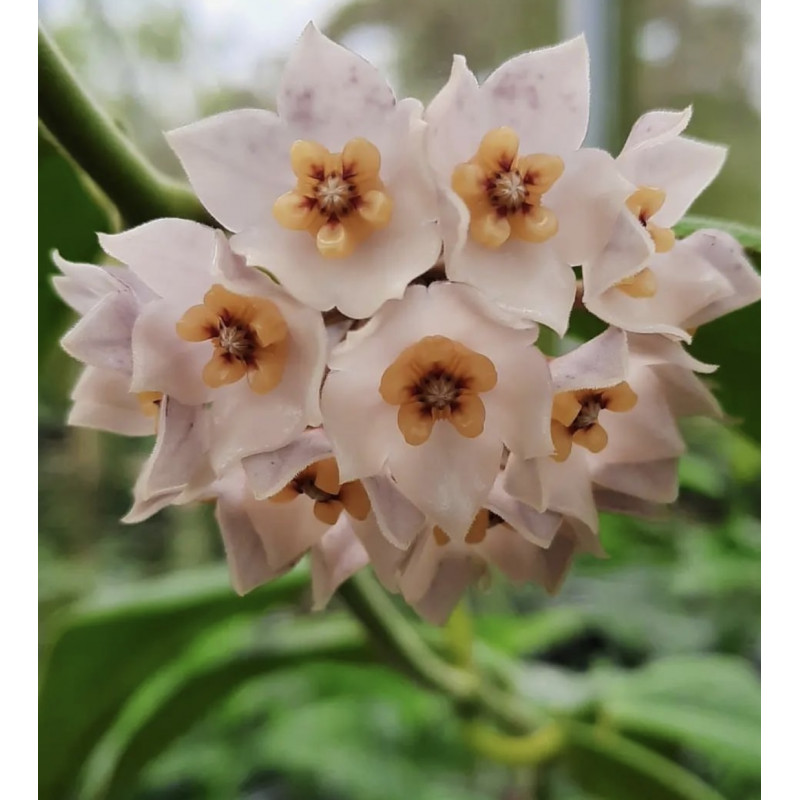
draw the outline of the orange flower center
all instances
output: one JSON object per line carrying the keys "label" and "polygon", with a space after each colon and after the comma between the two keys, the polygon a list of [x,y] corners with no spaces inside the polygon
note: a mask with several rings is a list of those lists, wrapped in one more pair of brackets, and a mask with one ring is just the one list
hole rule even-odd
{"label": "orange flower center", "polygon": [[361,482],[355,481],[340,484],[338,466],[334,457],[314,463],[299,473],[281,490],[269,498],[272,502],[281,503],[290,502],[302,494],[314,501],[313,513],[318,520],[329,525],[335,525],[343,509],[356,520],[364,520],[369,515],[371,508],[369,499]]}
{"label": "orange flower center", "polygon": [[[651,217],[657,213],[664,204],[666,197],[665,191],[652,187],[640,187],[626,199],[627,208],[639,221],[641,225],[645,227],[653,242],[656,253],[664,253],[671,250],[675,242],[675,235],[671,229],[660,227],[651,221]],[[634,275],[624,279],[616,284],[617,289],[634,298],[648,298],[655,295],[657,288],[656,276],[648,266]]]}
{"label": "orange flower center", "polygon": [[555,450],[552,458],[559,462],[566,460],[570,455],[573,443],[583,447],[594,453],[601,452],[608,444],[608,435],[598,420],[601,411],[606,410],[620,413],[629,411],[635,406],[638,398],[627,382],[622,382],[614,386],[598,390],[592,389],[558,393],[554,396],[551,424],[551,434]]}
{"label": "orange flower center", "polygon": [[555,235],[558,229],[558,222],[554,213],[542,205],[542,198],[564,171],[563,161],[559,156],[540,154],[519,157],[519,139],[514,130],[508,127],[500,127],[484,135],[474,158],[455,167],[451,181],[452,190],[464,201],[470,213],[470,236],[479,243],[494,250],[512,237],[536,243],[545,241]]}
{"label": "orange flower center", "polygon": [[491,390],[497,383],[496,369],[490,359],[444,336],[427,336],[404,350],[383,374],[379,389],[381,396],[387,404],[399,406],[397,418],[399,429],[409,445],[420,445],[429,439],[435,421],[447,419],[464,437],[475,438],[484,431],[485,409],[479,393]]}
{"label": "orange flower center", "polygon": [[273,215],[282,226],[292,230],[305,231],[315,237],[318,251],[325,257],[345,257],[351,254],[359,244],[376,231],[387,226],[391,220],[393,204],[379,175],[381,160],[379,150],[366,139],[356,138],[347,142],[341,153],[333,154],[317,142],[297,140],[290,150],[290,162],[297,181],[296,187],[278,198],[273,207]]}
{"label": "orange flower center", "polygon": [[177,333],[182,339],[192,342],[211,341],[213,348],[212,357],[203,370],[203,381],[213,388],[233,383],[246,376],[251,389],[258,394],[266,394],[280,384],[288,355],[289,333],[285,320],[275,303],[265,298],[238,295],[216,283],[205,295],[203,304],[191,307],[176,324]]}

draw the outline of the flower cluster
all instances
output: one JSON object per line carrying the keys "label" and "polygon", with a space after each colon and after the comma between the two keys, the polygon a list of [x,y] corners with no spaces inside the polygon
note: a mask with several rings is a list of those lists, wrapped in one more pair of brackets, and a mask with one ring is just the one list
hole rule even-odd
{"label": "flower cluster", "polygon": [[[620,155],[583,147],[589,111],[588,56],[583,38],[512,58],[480,84],[462,57],[455,57],[450,78],[426,109],[415,99],[398,100],[376,68],[308,26],[287,61],[277,99],[277,111],[236,109],[167,134],[200,200],[227,232],[180,219],[159,219],[99,240],[116,267],[70,263],[57,256],[56,289],[81,318],[63,339],[63,348],[86,366],[74,390],[70,423],[134,436],[155,436],[155,445],[136,482],[129,522],[140,521],[168,505],[213,500],[236,591],[244,592],[286,571],[310,552],[315,607],[322,607],[345,578],[369,563],[384,585],[434,623],[445,620],[462,592],[495,565],[513,581],[538,581],[549,593],[557,591],[576,552],[601,553],[597,509],[644,515],[677,497],[677,461],[685,447],[677,421],[688,415],[722,416],[720,408],[697,374],[713,371],[684,350],[697,327],[759,298],[759,280],[736,241],[721,231],[703,230],[677,242],[671,228],[716,175],[726,157],[724,148],[683,136],[692,111],[653,111],[637,120]],[[541,324],[564,337],[576,303],[609,325],[601,335],[553,359],[535,347]]]}

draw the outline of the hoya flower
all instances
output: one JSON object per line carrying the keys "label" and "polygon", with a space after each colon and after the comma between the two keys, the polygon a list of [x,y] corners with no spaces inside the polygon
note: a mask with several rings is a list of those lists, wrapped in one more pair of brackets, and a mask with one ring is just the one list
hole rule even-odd
{"label": "hoya flower", "polygon": [[410,99],[397,102],[390,87],[372,64],[329,40],[310,23],[292,52],[284,70],[277,97],[277,114],[267,110],[245,109],[224,113],[171,132],[168,137],[201,201],[224,226],[235,233],[231,245],[251,263],[267,268],[296,298],[322,311],[336,306],[351,318],[369,317],[387,299],[400,297],[409,281],[432,266],[440,255],[441,241],[436,222],[435,195],[427,173],[422,138],[421,104]]}
{"label": "hoya flower", "polygon": [[294,565],[306,552],[310,552],[315,609],[323,607],[339,585],[369,561],[368,551],[379,534],[368,496],[360,481],[342,481],[326,435],[319,429],[310,429],[288,445],[276,451],[251,455],[242,461],[244,480],[228,481],[219,496],[217,514],[236,590],[243,593]]}
{"label": "hoya flower", "polygon": [[304,307],[259,270],[245,266],[241,258],[232,253],[225,237],[220,232],[186,220],[159,219],[117,235],[101,235],[101,243],[108,254],[123,262],[158,296],[144,307],[133,325],[132,346],[133,362],[131,392],[160,392],[189,407],[211,403],[210,420],[213,432],[210,444],[211,461],[217,471],[251,453],[278,448],[290,441],[308,425],[319,422],[318,397],[326,353],[326,337],[320,313]]}
{"label": "hoya flower", "polygon": [[489,578],[489,567],[495,566],[514,583],[536,582],[552,594],[559,589],[576,552],[587,551],[602,555],[594,534],[579,523],[551,511],[540,513],[509,496],[502,488],[498,477],[489,495],[486,506],[477,513],[464,540],[453,540],[439,527],[428,521],[398,572],[397,588],[409,604],[429,622],[443,624],[463,593],[471,585]]}
{"label": "hoya flower", "polygon": [[471,284],[505,307],[565,334],[575,292],[575,277],[571,268],[595,257],[606,244],[629,188],[607,152],[580,148],[587,129],[589,106],[588,53],[582,36],[555,47],[525,53],[505,62],[480,85],[462,57],[455,56],[449,80],[426,110],[428,152],[437,180],[447,276],[452,280]]}
{"label": "hoya flower", "polygon": [[538,335],[535,327],[513,329],[499,309],[471,286],[436,282],[429,287],[410,286],[402,300],[388,302],[363,328],[350,333],[329,358],[330,371],[321,394],[324,423],[345,480],[390,474],[403,494],[452,538],[464,539],[477,512],[484,504],[500,465],[504,446],[526,458],[550,453],[549,423],[551,392],[545,357],[532,345]]}
{"label": "hoya flower", "polygon": [[[633,188],[617,220],[610,241],[601,253],[583,264],[584,304],[593,313],[612,325],[635,332],[665,334],[686,340],[693,318],[708,308],[734,308],[752,301],[752,272],[740,247],[722,232],[703,231],[677,243],[671,229],[720,170],[726,155],[726,148],[682,136],[691,116],[690,107],[681,112],[659,111],[646,113],[636,122],[616,163]],[[732,284],[732,280],[744,280],[745,286]]]}
{"label": "hoya flower", "polygon": [[594,488],[611,491],[610,500],[625,496],[650,503],[672,502],[677,495],[677,460],[686,449],[675,420],[681,417],[697,415],[720,416],[719,406],[693,372],[713,370],[690,357],[679,344],[659,336],[627,336],[613,327],[591,341],[550,362],[555,393],[552,411],[554,452],[549,457],[524,460],[512,455],[505,470],[504,488],[515,497],[537,509],[555,511],[578,519],[596,532],[598,525]]}

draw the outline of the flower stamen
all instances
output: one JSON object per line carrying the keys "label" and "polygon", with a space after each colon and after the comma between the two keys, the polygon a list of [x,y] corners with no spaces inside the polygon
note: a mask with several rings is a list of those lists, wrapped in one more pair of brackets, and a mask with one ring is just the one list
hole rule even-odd
{"label": "flower stamen", "polygon": [[251,389],[258,394],[266,394],[280,383],[288,356],[289,340],[288,326],[276,304],[265,298],[239,295],[229,291],[219,284],[214,284],[204,297],[203,304],[191,307],[176,324],[176,331],[182,339],[192,342],[211,341],[213,348],[212,357],[203,370],[203,381],[213,388],[233,383],[246,376]]}
{"label": "flower stamen", "polygon": [[282,226],[291,230],[305,231],[316,238],[316,246],[321,255],[333,258],[345,257],[351,254],[359,244],[375,232],[387,226],[392,218],[393,204],[380,177],[381,158],[378,149],[366,139],[356,138],[348,141],[341,152],[333,154],[316,142],[299,140],[294,143],[290,152],[291,167],[298,180],[295,188],[279,197],[273,205],[273,215]]}
{"label": "flower stamen", "polygon": [[427,336],[404,350],[383,374],[379,389],[382,399],[391,405],[398,405],[398,426],[408,444],[419,445],[427,441],[437,420],[448,420],[464,437],[473,438],[479,436],[484,430],[485,408],[479,394],[490,390],[496,385],[497,375],[492,360],[444,336]]}
{"label": "flower stamen", "polygon": [[558,462],[565,461],[569,456],[574,443],[594,453],[602,452],[608,442],[608,434],[598,421],[600,413],[605,410],[621,413],[629,411],[636,405],[638,397],[626,381],[604,389],[592,389],[557,393],[554,397],[551,424],[551,431],[555,452],[551,457]]}
{"label": "flower stamen", "polygon": [[501,127],[488,132],[483,138],[476,154],[470,161],[457,165],[453,172],[451,182],[452,189],[466,204],[470,214],[470,234],[475,241],[489,248],[498,248],[511,237],[535,243],[546,241],[557,233],[558,221],[554,213],[542,205],[542,197],[563,173],[564,163],[559,156],[540,154],[519,157],[519,139],[514,130],[508,127]]}

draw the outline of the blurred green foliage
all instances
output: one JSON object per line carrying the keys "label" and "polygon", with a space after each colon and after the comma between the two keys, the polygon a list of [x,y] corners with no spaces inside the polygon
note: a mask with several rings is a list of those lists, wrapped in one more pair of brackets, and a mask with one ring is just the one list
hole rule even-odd
{"label": "blurred green foliage", "polygon": [[[96,195],[53,144],[40,135],[40,443],[41,797],[150,800],[238,798],[273,800],[442,800],[455,799],[635,800],[755,800],[759,795],[760,452],[758,448],[760,312],[755,306],[701,329],[691,352],[723,367],[710,379],[734,422],[728,428],[704,421],[685,426],[690,450],[681,465],[681,498],[663,519],[645,521],[604,514],[601,533],[609,560],[580,560],[560,596],[552,601],[534,586],[516,590],[502,581],[470,596],[476,665],[502,690],[513,690],[540,718],[561,724],[566,742],[557,757],[532,767],[510,768],[475,752],[465,731],[469,710],[387,668],[359,625],[336,604],[323,615],[308,615],[307,574],[302,568],[243,599],[231,592],[209,508],[169,510],[131,530],[118,523],[147,443],[63,428],[75,367],[54,345],[69,323],[69,314],[49,290],[51,248],[76,261],[97,258],[95,232],[113,224]],[[731,156],[720,179],[697,205],[697,212],[757,223],[759,114],[746,103],[742,88],[727,77],[742,52],[747,20],[739,5],[644,0],[634,4],[637,24],[668,18],[681,34],[673,66],[638,62],[627,109],[635,115],[646,107],[695,103],[694,134],[732,144]],[[334,16],[329,30],[344,34],[366,24],[389,26],[397,38],[403,88],[429,97],[448,72],[450,52],[462,52],[482,71],[516,51],[556,40],[556,2],[508,2],[500,13],[486,14],[486,3],[356,1]],[[121,34],[140,58],[177,72],[190,44],[185,9],[163,8]],[[123,91],[111,107],[134,136],[154,137],[159,127],[141,97]],[[260,101],[236,86],[197,90],[201,112]],[[84,19],[77,17],[54,34],[77,60],[85,58],[91,39]],[[444,658],[460,659],[443,636],[412,623]],[[99,3],[83,8],[97,32],[110,29]],[[700,73],[726,75],[723,83],[699,89],[690,82]],[[170,166],[161,146],[139,141],[156,161]],[[698,40],[709,62],[697,64]]]}

